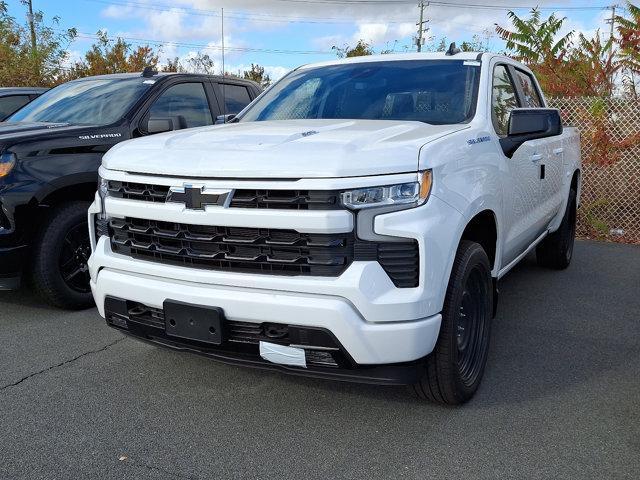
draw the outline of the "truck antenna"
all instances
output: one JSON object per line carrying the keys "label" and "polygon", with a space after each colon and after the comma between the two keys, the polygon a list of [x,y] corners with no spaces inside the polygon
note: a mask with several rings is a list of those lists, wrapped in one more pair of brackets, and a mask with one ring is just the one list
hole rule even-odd
{"label": "truck antenna", "polygon": [[450,48],[446,51],[445,55],[450,56],[454,55],[461,52],[462,51],[458,48],[456,46],[455,42],[452,42],[449,47]]}

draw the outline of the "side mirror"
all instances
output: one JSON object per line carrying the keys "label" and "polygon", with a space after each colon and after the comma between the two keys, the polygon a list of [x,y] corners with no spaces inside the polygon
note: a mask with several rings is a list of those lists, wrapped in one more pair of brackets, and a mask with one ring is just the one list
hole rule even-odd
{"label": "side mirror", "polygon": [[560,135],[563,130],[561,118],[558,109],[535,108],[527,109],[512,109],[509,120],[508,131],[508,136],[499,140],[505,156],[512,158],[514,152],[526,141]]}
{"label": "side mirror", "polygon": [[152,134],[166,132],[171,131],[175,129],[172,119],[166,118],[150,118],[147,123],[147,127],[146,129],[148,134]]}
{"label": "side mirror", "polygon": [[227,114],[225,115],[220,115],[216,117],[215,125],[216,124],[222,124],[229,123],[233,120],[235,119],[236,115],[234,114]]}
{"label": "side mirror", "polygon": [[146,124],[146,134],[152,134],[161,133],[170,131],[182,129],[187,127],[186,122],[183,116],[176,116],[172,117],[155,117],[149,118]]}

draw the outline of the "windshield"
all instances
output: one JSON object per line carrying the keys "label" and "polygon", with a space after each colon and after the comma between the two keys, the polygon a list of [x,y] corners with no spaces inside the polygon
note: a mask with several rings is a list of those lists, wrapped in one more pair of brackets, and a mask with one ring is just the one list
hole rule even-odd
{"label": "windshield", "polygon": [[413,120],[434,124],[455,124],[469,121],[475,112],[480,67],[474,61],[390,61],[344,64],[297,70],[286,76],[254,103],[241,117],[240,121],[252,121],[306,119],[336,119]]}
{"label": "windshield", "polygon": [[103,125],[111,124],[119,120],[150,86],[149,80],[141,77],[116,79],[98,78],[68,82],[48,91],[9,117],[6,121],[11,122],[40,122]]}

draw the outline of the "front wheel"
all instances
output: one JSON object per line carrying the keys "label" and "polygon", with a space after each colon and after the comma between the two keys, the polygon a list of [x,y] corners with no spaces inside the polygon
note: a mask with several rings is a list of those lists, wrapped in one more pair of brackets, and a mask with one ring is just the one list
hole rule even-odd
{"label": "front wheel", "polygon": [[74,309],[88,308],[93,305],[93,301],[90,288],[87,261],[91,253],[87,220],[88,202],[74,201],[55,207],[50,213],[39,230],[34,248],[33,269],[33,281],[36,292],[48,303],[59,308]]}
{"label": "front wheel", "polygon": [[420,398],[443,404],[456,405],[468,401],[476,391],[483,375],[488,354],[493,300],[493,290],[490,264],[486,252],[478,243],[463,240],[458,247],[445,299],[439,337],[433,352],[427,357],[425,369],[419,382],[414,385],[415,392]]}

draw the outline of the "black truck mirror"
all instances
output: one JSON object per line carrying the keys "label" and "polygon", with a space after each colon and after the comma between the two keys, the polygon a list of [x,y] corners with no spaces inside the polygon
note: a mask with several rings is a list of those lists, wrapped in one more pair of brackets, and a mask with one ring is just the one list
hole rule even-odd
{"label": "black truck mirror", "polygon": [[563,129],[560,115],[558,109],[536,108],[513,109],[510,115],[508,129],[508,135],[499,140],[505,155],[510,158],[520,145],[527,141],[536,139],[545,138],[562,134]]}
{"label": "black truck mirror", "polygon": [[174,116],[170,117],[152,117],[148,119],[146,126],[146,133],[151,134],[160,133],[187,128],[186,119],[182,116]]}

